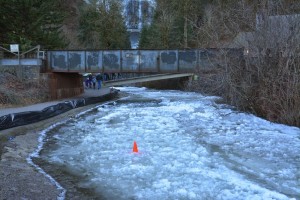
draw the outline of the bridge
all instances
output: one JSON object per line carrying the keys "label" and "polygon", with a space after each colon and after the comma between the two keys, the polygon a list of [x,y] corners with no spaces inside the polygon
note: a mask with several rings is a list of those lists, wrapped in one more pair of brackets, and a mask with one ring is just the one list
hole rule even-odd
{"label": "bridge", "polygon": [[[143,75],[143,77],[110,81],[106,83],[106,86],[112,86],[167,79],[184,78],[191,77],[195,71],[212,70],[220,67],[224,67],[224,59],[232,58],[236,58],[240,59],[243,55],[243,50],[239,49],[179,49],[171,50],[164,49],[160,50],[59,50],[46,52],[46,59],[36,58],[34,62],[25,58],[13,59],[0,59],[0,67],[7,67],[3,70],[12,69],[12,64],[15,69],[21,69],[21,76],[35,74],[43,72],[36,76],[48,81],[52,99],[64,98],[78,95],[83,92],[83,78],[82,74],[87,73],[108,73],[134,74],[139,76]],[[38,67],[32,68],[33,64]]]}
{"label": "bridge", "polygon": [[193,72],[196,67],[200,65],[200,60],[197,58],[202,58],[203,52],[199,50],[102,50],[98,51],[48,51],[47,54],[48,66],[52,72],[71,72],[84,73],[88,72],[93,73],[101,72],[114,73],[181,73]]}
{"label": "bridge", "polygon": [[210,69],[217,65],[219,66],[221,58],[227,57],[238,56],[238,57],[243,55],[241,49],[185,49],[183,50],[104,50],[82,51],[47,51],[47,62],[48,70],[52,72],[75,73],[105,73],[103,72],[112,73],[189,73],[193,72],[197,69]]}

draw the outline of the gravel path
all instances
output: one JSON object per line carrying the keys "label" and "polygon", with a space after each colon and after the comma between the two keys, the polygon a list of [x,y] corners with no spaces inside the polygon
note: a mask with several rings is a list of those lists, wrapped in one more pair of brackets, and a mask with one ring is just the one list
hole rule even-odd
{"label": "gravel path", "polygon": [[[62,100],[48,102],[31,105],[22,107],[8,108],[6,108],[0,109],[0,117],[7,114],[23,112],[30,111],[39,111],[49,106],[51,106],[59,103],[62,102],[70,100],[70,99],[62,99]],[[76,97],[72,98],[71,99],[77,99],[90,97],[94,97],[104,95],[109,93],[110,92],[110,88],[102,88],[101,90],[97,90],[89,89],[85,90],[83,94]]]}

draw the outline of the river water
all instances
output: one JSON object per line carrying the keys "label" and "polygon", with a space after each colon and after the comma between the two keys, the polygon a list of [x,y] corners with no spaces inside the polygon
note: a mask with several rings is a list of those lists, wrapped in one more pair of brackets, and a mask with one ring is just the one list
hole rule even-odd
{"label": "river water", "polygon": [[[110,102],[48,130],[44,139],[44,146],[39,158],[45,162],[53,168],[78,177],[73,183],[78,188],[91,190],[96,199],[152,199],[246,199],[300,199],[300,129],[283,125],[272,123],[249,114],[241,113],[226,105],[217,104],[218,97],[204,96],[200,94],[178,91],[162,91],[131,87],[118,88],[130,95],[115,102]],[[132,153],[133,141],[137,141],[138,153]]]}

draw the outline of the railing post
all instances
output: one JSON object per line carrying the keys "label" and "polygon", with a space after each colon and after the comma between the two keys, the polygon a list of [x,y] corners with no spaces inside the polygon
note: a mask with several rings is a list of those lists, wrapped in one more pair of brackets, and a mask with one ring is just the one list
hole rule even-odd
{"label": "railing post", "polygon": [[101,58],[102,70],[102,74],[104,74],[104,61],[103,63],[104,56],[104,52],[105,51],[101,50],[101,56],[102,54]]}
{"label": "railing post", "polygon": [[120,50],[120,74],[123,70],[123,52],[124,51]]}
{"label": "railing post", "polygon": [[86,74],[87,70],[87,64],[86,59],[87,61],[86,54],[86,50],[84,50],[84,71]]}
{"label": "railing post", "polygon": [[48,52],[47,53],[47,60],[48,58],[47,63],[47,70],[46,71],[48,72],[52,70],[52,51]]}
{"label": "railing post", "polygon": [[137,53],[138,57],[138,72],[141,72],[141,56],[140,51],[139,49]]}
{"label": "railing post", "polygon": [[70,64],[69,55],[69,51],[67,51],[67,70],[69,73],[70,69]]}
{"label": "railing post", "polygon": [[160,65],[161,57],[160,59],[161,53],[161,52],[159,49],[158,52],[156,60],[157,62],[156,61],[157,65],[157,70],[159,74],[160,72]]}
{"label": "railing post", "polygon": [[180,68],[179,57],[179,50],[177,50],[177,72],[179,73],[180,72]]}

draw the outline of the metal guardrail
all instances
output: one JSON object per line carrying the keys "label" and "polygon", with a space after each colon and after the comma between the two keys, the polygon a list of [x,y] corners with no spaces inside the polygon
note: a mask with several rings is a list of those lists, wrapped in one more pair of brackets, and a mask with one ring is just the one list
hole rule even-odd
{"label": "metal guardrail", "polygon": [[1,65],[4,66],[41,66],[42,64],[42,59],[36,58],[30,58],[14,59],[8,59],[2,58],[4,59],[0,59],[0,67]]}
{"label": "metal guardrail", "polygon": [[[45,51],[40,51],[40,45],[38,45],[26,51],[22,52],[19,51],[19,46],[18,44],[15,44],[10,46],[15,46],[18,48],[14,49],[15,51],[7,49],[1,46],[0,47],[0,66],[42,66],[42,59],[45,59]],[[5,52],[12,56],[13,57],[6,57],[4,56],[4,52]],[[25,57],[29,55],[35,55],[32,57]]]}

